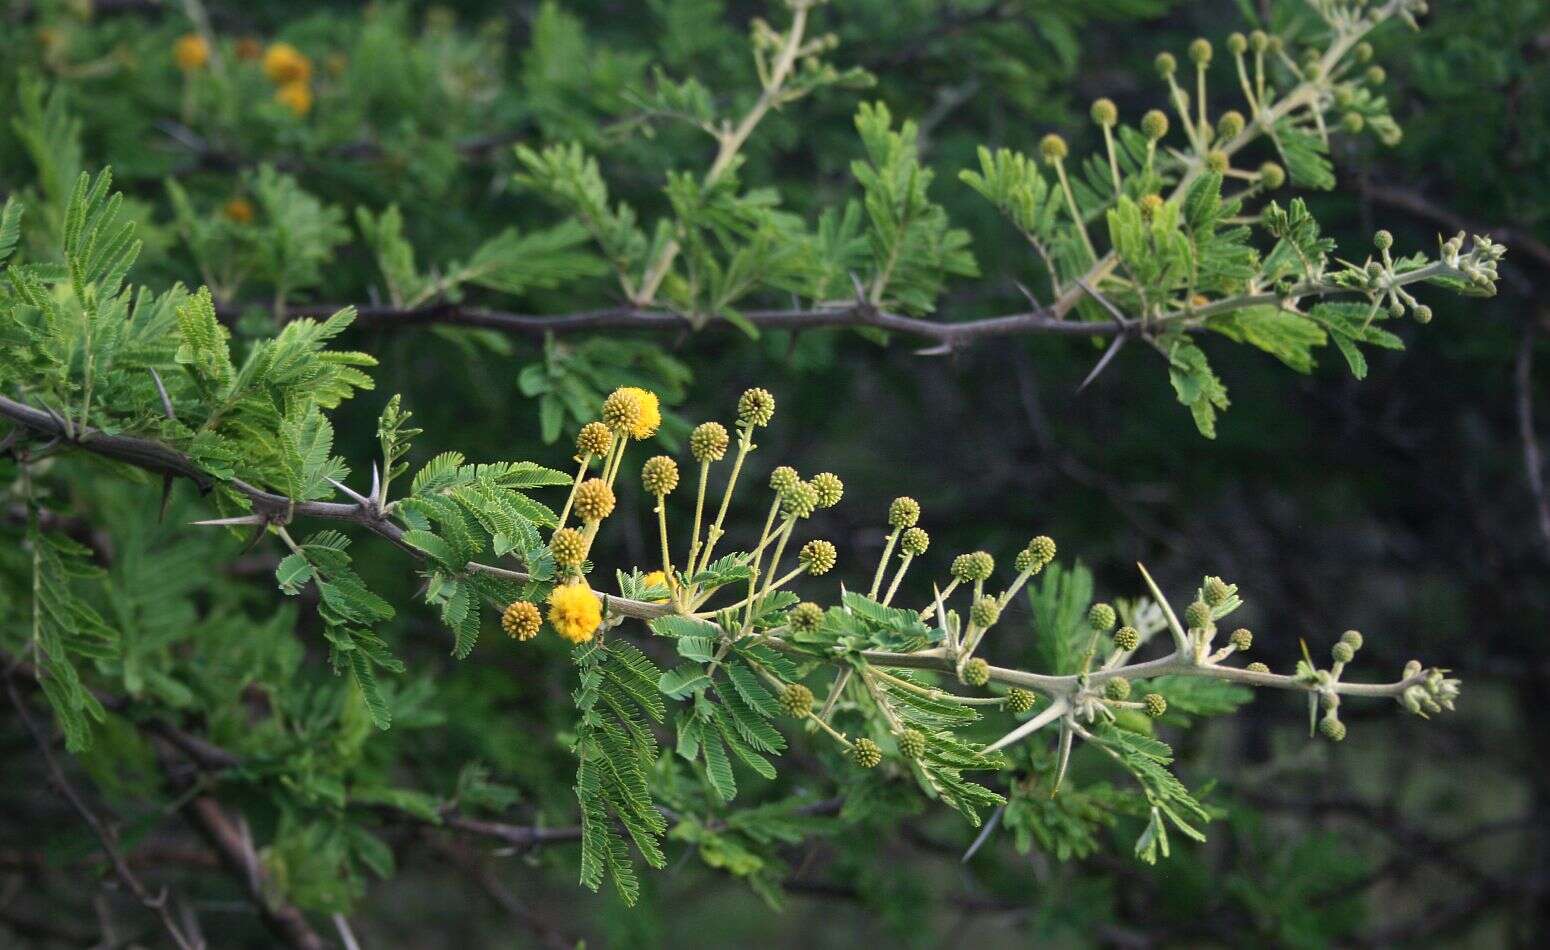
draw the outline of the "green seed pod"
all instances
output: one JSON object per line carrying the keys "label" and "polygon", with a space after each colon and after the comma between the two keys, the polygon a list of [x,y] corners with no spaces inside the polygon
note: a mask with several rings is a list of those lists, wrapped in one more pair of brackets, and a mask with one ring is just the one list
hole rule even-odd
{"label": "green seed pod", "polygon": [[1125,626],[1116,631],[1113,637],[1115,648],[1125,652],[1132,652],[1140,646],[1140,635],[1138,630],[1131,626]]}
{"label": "green seed pod", "polygon": [[990,672],[988,663],[982,658],[976,657],[971,659],[965,664],[962,674],[962,680],[969,685],[977,687],[983,687],[989,682]]}
{"label": "green seed pod", "polygon": [[644,465],[642,471],[642,482],[647,494],[664,496],[674,491],[679,483],[679,471],[676,462],[665,454],[650,458]]}
{"label": "green seed pod", "polygon": [[814,704],[814,695],[808,687],[799,683],[794,683],[786,686],[779,695],[779,703],[783,712],[794,718],[803,718],[812,712]]}
{"label": "green seed pod", "polygon": [[1213,58],[1213,48],[1211,43],[1204,38],[1197,38],[1191,42],[1188,48],[1188,55],[1192,62],[1199,66],[1208,66]]}
{"label": "green seed pod", "polygon": [[1160,110],[1153,109],[1143,115],[1140,128],[1146,138],[1154,142],[1160,140],[1167,135],[1169,128],[1169,121],[1167,115]]}
{"label": "green seed pod", "polygon": [[578,434],[577,441],[577,453],[583,457],[602,456],[608,451],[612,444],[613,436],[608,426],[601,422],[594,421],[588,423],[582,427]]}
{"label": "green seed pod", "polygon": [[1054,164],[1063,160],[1068,155],[1068,147],[1064,139],[1056,133],[1050,133],[1042,138],[1039,146],[1041,154],[1048,163]]}
{"label": "green seed pod", "polygon": [[1226,602],[1232,594],[1231,586],[1218,577],[1210,576],[1205,579],[1203,586],[1203,594],[1205,603],[1213,608]]}
{"label": "green seed pod", "polygon": [[1007,692],[1004,698],[1005,708],[1013,714],[1021,715],[1031,710],[1035,704],[1036,699],[1035,694],[1028,690],[1014,687]]}
{"label": "green seed pod", "polygon": [[1246,628],[1239,628],[1231,632],[1229,642],[1238,652],[1245,652],[1251,649],[1253,641],[1253,636],[1251,631]]}
{"label": "green seed pod", "polygon": [[1184,618],[1185,626],[1190,629],[1206,629],[1214,623],[1211,610],[1206,602],[1198,600],[1193,602],[1186,608]]}
{"label": "green seed pod", "polygon": [[974,626],[984,629],[992,626],[999,620],[1000,606],[995,597],[985,594],[973,603],[970,613],[970,621]]}
{"label": "green seed pod", "polygon": [[614,509],[616,503],[613,490],[599,478],[591,478],[581,483],[576,490],[573,507],[578,517],[585,523],[599,522],[610,515]]}
{"label": "green seed pod", "polygon": [[1167,700],[1159,693],[1149,693],[1144,696],[1143,701],[1146,713],[1153,719],[1160,718],[1167,710]]}
{"label": "green seed pod", "polygon": [[1226,45],[1230,53],[1235,56],[1240,56],[1247,52],[1249,44],[1247,38],[1241,32],[1232,32],[1227,39]]}
{"label": "green seed pod", "polygon": [[788,516],[800,518],[810,518],[818,507],[818,492],[809,482],[799,482],[781,494],[781,511]]}
{"label": "green seed pod", "polygon": [[786,618],[788,626],[795,632],[806,633],[816,631],[823,621],[824,612],[818,604],[809,601],[798,604],[790,610]]}
{"label": "green seed pod", "polygon": [[690,438],[691,451],[696,460],[702,463],[722,460],[729,448],[730,440],[729,435],[724,426],[717,422],[705,422],[696,427],[692,432]]}
{"label": "green seed pod", "polygon": [[880,747],[870,739],[864,737],[856,740],[850,751],[851,758],[860,767],[869,769],[878,766],[882,760],[882,753]]}
{"label": "green seed pod", "polygon": [[1242,113],[1234,109],[1223,113],[1217,124],[1217,139],[1222,140],[1229,140],[1241,134],[1246,125],[1246,121]]}
{"label": "green seed pod", "polygon": [[1175,58],[1172,54],[1165,51],[1158,53],[1154,61],[1154,66],[1161,77],[1166,78],[1171,76],[1176,72],[1177,62]]}
{"label": "green seed pod", "polygon": [[1355,651],[1347,644],[1340,642],[1334,645],[1331,650],[1331,655],[1334,661],[1344,664],[1349,663],[1354,659]]}
{"label": "green seed pod", "polygon": [[840,478],[832,472],[821,472],[811,480],[811,484],[818,493],[818,504],[820,508],[829,508],[837,505],[843,496],[844,486]]}
{"label": "green seed pod", "polygon": [[767,426],[773,417],[775,409],[775,400],[772,394],[761,388],[750,388],[741,395],[738,405],[738,418],[740,423],[749,426]]}
{"label": "green seed pod", "polygon": [[555,532],[550,543],[550,550],[556,564],[563,568],[575,569],[581,566],[585,555],[586,542],[583,533],[569,527]]}
{"label": "green seed pod", "polygon": [[1111,99],[1101,98],[1094,101],[1090,110],[1090,116],[1095,123],[1103,127],[1112,127],[1116,124],[1118,116],[1117,107]]}
{"label": "green seed pod", "polygon": [[807,542],[799,552],[799,562],[808,574],[815,576],[825,574],[834,567],[837,561],[837,550],[831,542],[819,539]]}
{"label": "green seed pod", "polygon": [[917,526],[906,530],[901,537],[900,546],[904,554],[912,556],[918,556],[924,554],[929,546],[929,536],[927,532]]}
{"label": "green seed pod", "polygon": [[913,498],[906,496],[901,496],[893,500],[888,511],[888,525],[896,530],[915,526],[919,521],[921,510],[919,503]]}
{"label": "green seed pod", "polygon": [[1260,180],[1267,190],[1277,190],[1285,183],[1286,177],[1284,169],[1277,163],[1267,161],[1261,165],[1259,170]]}
{"label": "green seed pod", "polygon": [[926,752],[926,736],[917,729],[907,728],[898,737],[898,744],[901,755],[911,759],[920,759]]}
{"label": "green seed pod", "polygon": [[626,433],[638,425],[645,410],[636,394],[622,388],[616,390],[605,399],[601,412],[602,421],[615,433]]}
{"label": "green seed pod", "polygon": [[1104,685],[1104,694],[1107,699],[1114,701],[1124,701],[1128,699],[1132,691],[1131,682],[1126,678],[1119,675],[1106,681]]}
{"label": "green seed pod", "polygon": [[1339,742],[1343,741],[1347,733],[1346,727],[1340,720],[1332,718],[1325,718],[1319,721],[1319,732],[1326,738],[1334,742]]}
{"label": "green seed pod", "polygon": [[1354,650],[1360,650],[1364,642],[1362,634],[1358,631],[1354,630],[1346,630],[1341,637],[1339,641],[1348,645]]}
{"label": "green seed pod", "polygon": [[789,466],[779,466],[772,471],[769,480],[769,487],[776,492],[783,495],[788,492],[801,481],[799,473],[793,468]]}
{"label": "green seed pod", "polygon": [[1365,126],[1365,119],[1360,113],[1352,111],[1353,112],[1347,112],[1342,116],[1341,123],[1342,129],[1349,134],[1357,134],[1361,132]]}
{"label": "green seed pod", "polygon": [[1254,662],[1247,665],[1245,669],[1251,672],[1269,674],[1271,669],[1264,662]]}
{"label": "green seed pod", "polygon": [[1117,616],[1113,607],[1107,603],[1100,602],[1092,605],[1089,610],[1087,616],[1088,625],[1093,631],[1105,632],[1114,628],[1117,621]]}

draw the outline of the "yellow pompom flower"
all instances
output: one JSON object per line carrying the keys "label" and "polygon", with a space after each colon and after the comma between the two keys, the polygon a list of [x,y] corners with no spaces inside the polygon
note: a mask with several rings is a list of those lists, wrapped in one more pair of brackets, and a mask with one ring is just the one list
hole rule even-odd
{"label": "yellow pompom flower", "polygon": [[239,196],[232,198],[223,205],[222,213],[228,220],[238,224],[247,224],[252,222],[255,216],[255,210],[252,204],[248,199]]}
{"label": "yellow pompom flower", "polygon": [[591,640],[602,622],[602,604],[598,597],[584,584],[571,584],[555,587],[549,597],[548,620],[552,627],[565,639],[578,644]]}
{"label": "yellow pompom flower", "polygon": [[266,76],[277,85],[285,85],[296,82],[305,82],[312,77],[312,65],[311,60],[289,43],[280,42],[272,45],[265,51],[263,59],[263,70]]}
{"label": "yellow pompom flower", "polygon": [[621,387],[622,391],[627,392],[635,396],[639,403],[641,411],[637,420],[630,425],[629,430],[630,436],[637,440],[646,439],[656,434],[662,422],[659,398],[656,394],[638,387]]}
{"label": "yellow pompom flower", "polygon": [[[642,579],[642,588],[667,587],[668,582],[665,573],[660,570],[647,573]],[[668,598],[662,597],[649,597],[647,599],[653,602],[663,602]]]}
{"label": "yellow pompom flower", "polygon": [[209,45],[202,36],[196,33],[190,33],[179,37],[174,44],[173,57],[178,68],[184,72],[192,72],[203,68],[208,64],[210,57]]}
{"label": "yellow pompom flower", "polygon": [[305,81],[294,81],[282,85],[276,92],[274,97],[276,101],[290,109],[297,117],[303,117],[309,113],[313,103],[313,96],[310,88]]}

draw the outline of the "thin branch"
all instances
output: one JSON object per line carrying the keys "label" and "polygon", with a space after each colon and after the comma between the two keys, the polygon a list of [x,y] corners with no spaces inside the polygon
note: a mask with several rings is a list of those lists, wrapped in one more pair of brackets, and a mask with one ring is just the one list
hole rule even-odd
{"label": "thin branch", "polygon": [[97,838],[116,875],[138,902],[155,913],[176,946],[184,950],[198,950],[202,945],[188,937],[172,915],[168,892],[152,895],[131,868],[119,848],[117,835],[86,803],[67,778],[53,753],[50,740],[32,719],[14,682],[15,670],[8,670],[5,677],[7,693],[25,729],[40,751],[52,782]]}
{"label": "thin branch", "polygon": [[1525,326],[1515,362],[1516,413],[1527,481],[1534,502],[1542,540],[1550,548],[1550,498],[1547,494],[1540,448],[1535,430],[1532,378],[1534,348],[1538,329],[1536,324],[1531,318]]}

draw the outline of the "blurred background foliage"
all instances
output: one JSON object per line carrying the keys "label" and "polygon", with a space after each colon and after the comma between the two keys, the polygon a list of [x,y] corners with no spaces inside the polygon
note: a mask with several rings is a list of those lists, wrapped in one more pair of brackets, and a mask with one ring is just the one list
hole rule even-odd
{"label": "blurred background foliage", "polygon": [[[1037,529],[1094,570],[1100,591],[1135,593],[1137,559],[1175,590],[1210,572],[1243,585],[1260,656],[1278,667],[1349,625],[1368,633],[1367,670],[1396,670],[1413,655],[1451,665],[1467,680],[1459,714],[1428,723],[1357,705],[1343,746],[1308,742],[1297,703],[1277,694],[1187,734],[1178,747],[1185,776],[1223,776],[1212,800],[1225,811],[1207,846],[1182,846],[1154,869],[1131,860],[1125,832],[1066,862],[1004,827],[967,864],[959,860],[975,835],[954,815],[914,800],[869,802],[868,817],[779,849],[752,890],[736,879],[737,843],[684,827],[638,909],[577,889],[572,845],[493,855],[417,831],[386,835],[398,873],[361,894],[350,919],[363,946],[602,944],[847,946],[879,938],[906,945],[1270,945],[1527,944],[1543,924],[1550,862],[1550,743],[1533,719],[1545,695],[1550,598],[1550,522],[1534,440],[1547,431],[1549,306],[1538,294],[1550,272],[1550,11],[1540,0],[1439,0],[1419,35],[1392,27],[1375,38],[1402,143],[1336,140],[1339,189],[1308,200],[1339,241],[1362,247],[1379,225],[1416,247],[1468,226],[1510,245],[1498,298],[1436,298],[1431,326],[1405,328],[1406,352],[1373,354],[1370,378],[1358,384],[1337,364],[1297,377],[1247,347],[1216,346],[1211,358],[1235,397],[1213,443],[1201,439],[1146,355],[1131,347],[1080,396],[1073,391],[1102,350],[1085,341],[1025,337],[928,357],[848,331],[581,335],[547,341],[444,328],[354,330],[348,343],[380,357],[377,395],[400,391],[427,433],[418,450],[561,463],[568,453],[546,437],[535,393],[652,385],[687,423],[715,417],[749,384],[775,391],[782,415],[761,440],[769,458],[845,476],[847,500],[818,519],[854,566],[876,558],[880,512],[896,493],[920,497],[935,541],[927,561],[975,547],[1011,552]],[[706,81],[718,102],[749,102],[758,89],[743,37],[764,4],[731,0],[542,2],[205,4],[229,86],[178,69],[174,43],[190,30],[184,4],[147,0],[10,0],[0,17],[0,191],[49,198],[85,169],[111,162],[147,241],[136,280],[240,285],[240,302],[381,302],[382,274],[357,231],[356,209],[396,206],[423,268],[464,259],[501,228],[542,229],[558,217],[512,181],[515,145],[577,140],[601,153],[614,191],[646,212],[663,210],[662,178],[707,148],[700,132],[641,119],[638,98],[656,68]],[[1130,116],[1159,101],[1153,54],[1285,13],[1251,0],[838,0],[815,15],[842,40],[833,61],[873,72],[875,90],[829,89],[772,115],[748,144],[742,179],[777,186],[787,208],[810,217],[848,192],[857,101],[874,98],[920,123],[922,156],[941,173],[931,194],[972,235],[983,278],[950,286],[943,319],[1015,309],[1033,264],[984,203],[952,178],[982,144],[1032,150],[1047,131],[1093,145],[1087,104],[1108,95]],[[469,663],[449,660],[437,638],[397,640],[414,677],[435,677],[439,700],[361,752],[445,791],[466,759],[484,761],[533,819],[569,824],[573,763],[554,737],[571,725],[564,651],[485,638]],[[0,815],[0,943],[92,943],[101,865],[8,718]],[[266,946],[265,933],[225,879],[199,871],[202,851],[161,855],[218,946]],[[140,544],[200,565],[234,558],[240,543],[146,526],[155,487],[113,488],[125,524],[102,526],[124,552]],[[312,61],[307,108],[280,101],[252,55],[282,40]],[[603,571],[648,561],[650,538],[639,500],[630,494]],[[371,456],[380,398],[360,398],[335,415],[344,456]],[[194,248],[221,241],[270,242],[250,274],[209,274]],[[576,308],[568,290],[467,291],[474,300],[540,314]],[[264,230],[278,203],[304,201],[277,174],[316,198],[307,241]],[[115,761],[86,761],[110,801],[132,801],[149,780]],[[233,562],[254,579],[223,596],[268,600],[266,547]],[[357,564],[380,588],[403,574],[392,552],[357,548]],[[273,863],[304,882],[314,844],[293,835]],[[796,760],[786,785],[833,794],[822,770]],[[1027,661],[1035,647],[1006,634],[989,648],[993,662]],[[334,246],[318,260],[287,259],[288,247]],[[395,621],[405,633],[433,622],[413,607]],[[128,812],[129,826],[154,827],[157,814]]]}

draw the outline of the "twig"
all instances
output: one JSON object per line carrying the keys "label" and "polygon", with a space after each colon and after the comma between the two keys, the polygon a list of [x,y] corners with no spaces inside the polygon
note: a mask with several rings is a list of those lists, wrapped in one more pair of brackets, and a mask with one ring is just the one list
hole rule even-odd
{"label": "twig", "polygon": [[1516,413],[1523,454],[1525,473],[1531,495],[1534,501],[1541,538],[1550,550],[1550,499],[1547,495],[1540,448],[1535,430],[1532,380],[1533,354],[1538,328],[1536,322],[1530,319],[1525,326],[1515,362]]}

